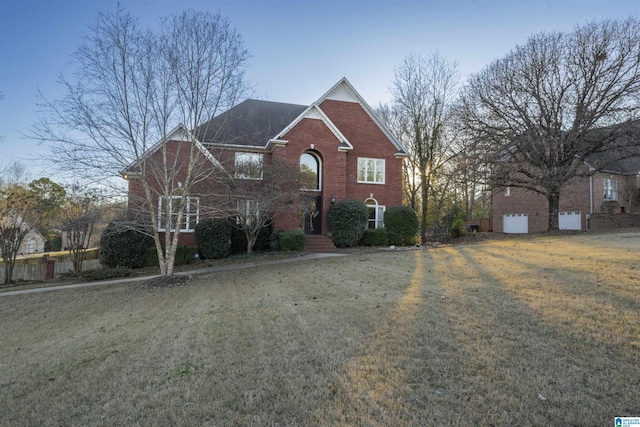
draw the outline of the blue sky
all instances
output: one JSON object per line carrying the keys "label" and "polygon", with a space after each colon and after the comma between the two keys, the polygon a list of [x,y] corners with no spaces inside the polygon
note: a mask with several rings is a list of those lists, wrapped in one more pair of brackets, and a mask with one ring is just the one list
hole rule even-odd
{"label": "blue sky", "polygon": [[[256,98],[309,105],[345,75],[371,106],[390,101],[389,88],[394,70],[407,54],[414,53],[425,55],[438,51],[449,60],[456,61],[463,77],[478,71],[536,32],[570,30],[576,25],[595,20],[640,15],[640,0],[408,0],[386,1],[370,0],[350,1],[220,0],[120,0],[122,7],[139,18],[142,26],[156,26],[158,18],[187,9],[217,11],[229,18],[241,34],[251,55],[248,77],[253,85]],[[61,97],[61,88],[56,81],[60,73],[71,76],[70,56],[79,45],[99,11],[116,11],[117,0],[0,0],[0,89],[5,97],[0,102],[0,167],[13,160],[19,160],[28,166],[33,177],[52,176],[52,171],[42,171],[32,157],[49,149],[25,137],[36,118],[38,88],[49,98]]]}

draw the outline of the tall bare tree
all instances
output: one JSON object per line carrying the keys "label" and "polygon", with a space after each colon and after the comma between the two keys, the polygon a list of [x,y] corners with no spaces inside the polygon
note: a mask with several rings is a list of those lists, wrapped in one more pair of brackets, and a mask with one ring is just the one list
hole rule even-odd
{"label": "tall bare tree", "polygon": [[454,153],[452,149],[455,138],[446,132],[452,130],[448,125],[450,110],[457,95],[458,78],[457,64],[448,61],[437,52],[425,58],[418,55],[411,55],[405,58],[401,65],[396,69],[391,89],[393,97],[393,107],[400,118],[403,130],[400,135],[405,137],[404,142],[410,153],[410,158],[406,165],[414,170],[406,170],[407,178],[413,186],[419,186],[420,195],[421,241],[425,242],[427,229],[429,205],[435,179],[444,172],[443,168]]}
{"label": "tall bare tree", "polygon": [[189,224],[195,225],[200,207],[194,192],[216,173],[215,160],[196,138],[192,131],[212,117],[236,103],[246,90],[244,71],[249,56],[241,37],[222,15],[190,11],[164,19],[158,31],[142,31],[133,17],[119,9],[115,14],[99,14],[90,36],[75,54],[77,69],[73,81],[60,77],[67,93],[62,99],[53,101],[43,99],[41,119],[36,127],[36,134],[41,140],[52,142],[53,160],[59,163],[77,179],[82,178],[103,184],[111,182],[122,173],[128,178],[130,187],[129,208],[144,221],[155,243],[161,275],[172,275],[180,232]]}
{"label": "tall bare tree", "polygon": [[567,33],[543,33],[532,36],[524,45],[515,48],[502,59],[497,60],[470,78],[463,91],[461,117],[466,127],[474,136],[480,151],[489,152],[496,186],[521,187],[544,195],[548,199],[549,230],[557,230],[560,193],[567,182],[582,171],[587,160],[594,168],[603,167],[596,159],[616,160],[616,156],[625,156],[637,153],[638,139],[630,136],[637,128],[632,121],[640,116],[640,22],[636,17],[624,20],[595,22],[580,26]]}

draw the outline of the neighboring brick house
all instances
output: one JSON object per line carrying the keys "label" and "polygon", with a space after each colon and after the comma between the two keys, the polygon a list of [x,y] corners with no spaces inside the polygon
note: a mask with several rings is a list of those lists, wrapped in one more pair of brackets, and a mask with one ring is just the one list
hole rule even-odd
{"label": "neighboring brick house", "polygon": [[[260,165],[275,159],[283,160],[301,170],[307,177],[303,191],[308,202],[305,207],[288,215],[278,215],[273,222],[273,230],[289,230],[301,228],[308,234],[324,234],[328,233],[327,212],[332,202],[345,199],[360,200],[369,207],[371,228],[383,226],[383,215],[385,208],[402,203],[402,161],[408,154],[400,143],[348,81],[343,78],[315,102],[308,106],[253,100],[247,100],[205,123],[194,131],[199,148],[206,151],[211,167],[222,169],[240,179],[252,179],[258,182],[262,179]],[[194,244],[193,231],[197,222],[211,214],[201,209],[203,198],[210,197],[215,184],[202,182],[194,191],[180,238],[181,244]],[[186,131],[180,128],[173,132],[169,146],[171,155],[179,158],[192,144],[179,136]],[[142,187],[129,171],[123,174],[129,179],[129,200],[141,194]]]}
{"label": "neighboring brick house", "polygon": [[[640,158],[636,157],[614,162],[598,172],[585,165],[584,176],[577,176],[568,182],[561,191],[559,205],[559,228],[565,230],[577,230],[600,229],[640,226]],[[495,190],[492,199],[493,227],[494,232],[517,233],[528,233],[548,230],[548,202],[546,197],[532,191],[514,187],[502,187]]]}

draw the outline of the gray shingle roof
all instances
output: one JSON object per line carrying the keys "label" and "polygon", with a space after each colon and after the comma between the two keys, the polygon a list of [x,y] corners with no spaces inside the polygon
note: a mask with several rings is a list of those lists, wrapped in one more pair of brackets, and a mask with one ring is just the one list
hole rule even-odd
{"label": "gray shingle roof", "polygon": [[253,147],[266,147],[270,139],[275,136],[305,110],[308,106],[250,99],[245,101],[217,116],[200,126],[196,131],[197,138],[205,144],[217,144]]}
{"label": "gray shingle roof", "polygon": [[590,164],[600,170],[634,175],[640,173],[640,120],[636,120],[598,129],[592,131],[592,138],[601,138],[614,137],[613,141],[608,144],[606,150],[590,154],[587,160]]}

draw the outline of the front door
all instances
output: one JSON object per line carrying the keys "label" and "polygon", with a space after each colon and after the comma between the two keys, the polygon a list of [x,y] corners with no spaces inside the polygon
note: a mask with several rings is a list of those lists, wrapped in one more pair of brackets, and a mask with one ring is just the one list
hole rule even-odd
{"label": "front door", "polygon": [[321,234],[321,230],[322,218],[321,219],[322,200],[322,196],[304,196],[303,207],[300,213],[300,218],[301,226],[306,234]]}

